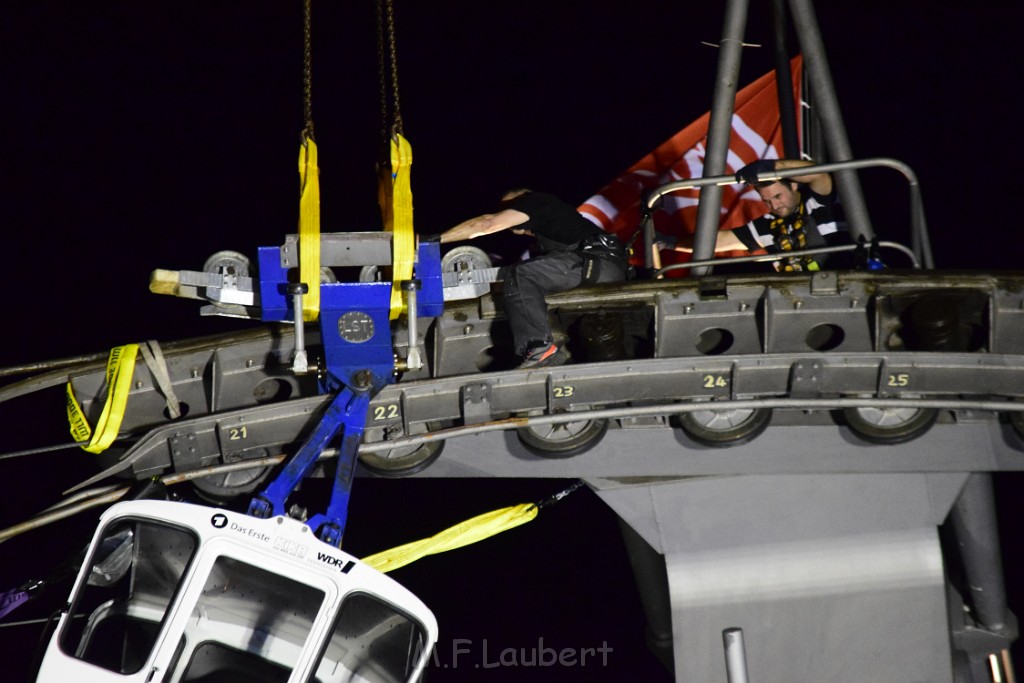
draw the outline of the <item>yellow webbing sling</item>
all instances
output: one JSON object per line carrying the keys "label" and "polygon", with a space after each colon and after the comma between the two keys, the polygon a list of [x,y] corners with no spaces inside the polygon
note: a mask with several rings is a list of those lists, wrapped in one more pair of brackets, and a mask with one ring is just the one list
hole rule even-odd
{"label": "yellow webbing sling", "polygon": [[394,320],[402,313],[404,303],[401,290],[401,282],[412,278],[415,255],[415,240],[413,226],[413,212],[410,176],[412,161],[412,151],[408,140],[398,132],[390,139],[390,169],[380,168],[378,191],[378,199],[382,213],[384,230],[393,232],[392,274],[392,289],[389,319]]}
{"label": "yellow webbing sling", "polygon": [[299,224],[300,281],[308,285],[308,293],[303,296],[303,319],[309,323],[318,319],[320,305],[320,198],[317,147],[312,138],[305,136],[299,153],[299,169],[301,186]]}
{"label": "yellow webbing sling", "polygon": [[387,572],[404,566],[427,555],[436,554],[463,547],[531,521],[537,516],[539,508],[535,503],[524,503],[486,513],[457,524],[431,537],[400,546],[366,557],[362,561],[378,571]]}
{"label": "yellow webbing sling", "polygon": [[69,383],[66,388],[67,410],[71,434],[75,441],[80,443],[88,441],[82,448],[90,453],[100,453],[110,446],[117,437],[124,414],[139,347],[134,343],[112,348],[109,355],[106,370],[106,388],[107,394],[102,412],[94,430],[90,427]]}

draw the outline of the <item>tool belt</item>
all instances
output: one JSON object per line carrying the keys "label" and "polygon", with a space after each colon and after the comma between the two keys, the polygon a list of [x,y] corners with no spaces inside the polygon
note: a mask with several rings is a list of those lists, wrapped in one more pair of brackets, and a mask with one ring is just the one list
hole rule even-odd
{"label": "tool belt", "polygon": [[584,239],[576,251],[583,257],[582,272],[582,284],[587,285],[598,283],[627,279],[631,269],[628,263],[628,250],[614,235],[602,231]]}

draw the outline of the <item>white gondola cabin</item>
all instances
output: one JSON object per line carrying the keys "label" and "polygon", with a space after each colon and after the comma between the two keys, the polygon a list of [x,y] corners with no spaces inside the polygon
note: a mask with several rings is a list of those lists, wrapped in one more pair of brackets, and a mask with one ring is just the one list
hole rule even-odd
{"label": "white gondola cabin", "polygon": [[36,683],[132,683],[243,683],[378,683],[419,680],[437,637],[437,622],[428,608],[401,584],[320,540],[302,523],[285,517],[260,519],[229,511],[177,502],[137,501],[117,504],[103,515],[69,601],[44,656]]}

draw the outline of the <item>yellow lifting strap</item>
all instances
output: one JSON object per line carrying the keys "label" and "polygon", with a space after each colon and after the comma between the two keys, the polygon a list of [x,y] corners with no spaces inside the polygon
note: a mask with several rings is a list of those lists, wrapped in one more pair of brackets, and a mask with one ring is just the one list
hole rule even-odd
{"label": "yellow lifting strap", "polygon": [[392,288],[389,319],[394,320],[402,313],[404,305],[401,289],[401,282],[412,278],[415,255],[415,237],[413,227],[413,213],[411,183],[412,150],[408,140],[398,132],[390,140],[390,169],[381,168],[379,174],[378,197],[383,219],[384,230],[393,233],[392,273]]}
{"label": "yellow lifting strap", "polygon": [[303,319],[309,323],[318,319],[320,305],[320,279],[321,275],[320,242],[320,197],[317,146],[311,137],[304,136],[299,155],[299,168],[301,188],[300,200],[299,233],[300,281],[308,285],[308,293],[303,296]]}
{"label": "yellow lifting strap", "polygon": [[106,370],[106,388],[107,394],[102,412],[94,431],[90,426],[75,396],[70,381],[66,387],[67,411],[71,434],[77,443],[89,442],[81,446],[87,452],[100,453],[109,447],[117,437],[124,415],[139,346],[135,343],[112,348],[109,355]]}
{"label": "yellow lifting strap", "polygon": [[423,557],[463,547],[477,542],[530,521],[536,517],[539,509],[536,503],[524,503],[517,505],[489,512],[459,523],[431,537],[400,546],[363,558],[363,562],[382,572],[387,572],[404,566]]}

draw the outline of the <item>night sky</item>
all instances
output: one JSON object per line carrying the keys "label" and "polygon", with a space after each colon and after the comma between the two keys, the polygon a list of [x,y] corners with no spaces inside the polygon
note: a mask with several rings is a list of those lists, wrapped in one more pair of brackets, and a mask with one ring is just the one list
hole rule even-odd
{"label": "night sky", "polygon": [[[0,7],[0,83],[2,98],[0,205],[5,242],[8,339],[0,367],[101,351],[132,340],[175,340],[250,327],[254,322],[199,318],[198,303],[148,293],[148,276],[156,268],[200,270],[207,256],[227,248],[255,256],[257,246],[277,245],[297,227],[299,138],[303,123],[301,1],[28,2],[21,0]],[[720,3],[527,0],[515,3],[395,1],[401,112],[414,153],[412,183],[418,233],[434,234],[472,215],[492,210],[504,188],[527,185],[579,203],[710,107],[715,74],[723,13]],[[920,177],[937,263],[942,269],[1015,269],[1024,252],[1009,205],[1020,184],[1019,88],[1024,79],[1017,33],[1024,19],[1022,2],[818,2],[817,11],[851,147],[856,157],[892,157],[908,163]],[[453,638],[489,639],[494,647],[531,647],[539,635],[561,647],[613,646],[608,667],[561,674],[560,680],[658,680],[665,677],[642,643],[643,619],[614,515],[587,489],[506,536],[396,574],[436,610],[447,648]],[[382,129],[373,2],[327,3],[313,0],[312,111],[320,153],[323,231],[379,230],[374,168]],[[559,480],[487,481],[447,482],[360,480],[355,487],[347,548],[361,555],[436,532],[445,526],[496,507],[543,498],[567,484]],[[27,487],[7,474],[2,520],[18,521],[52,502],[69,472],[88,471],[77,452],[60,451],[17,466],[37,483]],[[0,405],[8,451],[64,441],[63,399],[57,394],[18,412]],[[884,238],[904,239],[909,208],[905,184],[893,171],[861,173],[875,229]],[[43,566],[65,550],[55,537],[84,543],[81,529],[69,525],[2,547],[4,590],[23,579],[18,567]],[[745,41],[766,46],[745,48],[740,85],[771,69],[769,1],[753,0]],[[429,680],[518,680],[522,670],[457,671],[434,669]],[[33,641],[0,630],[0,652],[19,663]],[[996,478],[1003,504],[1017,487],[1016,474]],[[1014,598],[1022,579],[1008,560],[1007,572]]]}

